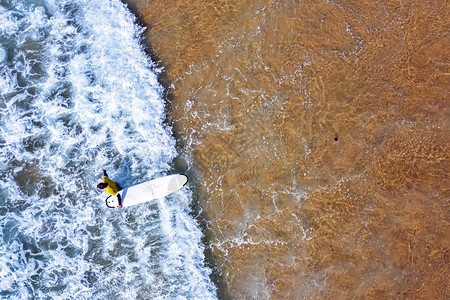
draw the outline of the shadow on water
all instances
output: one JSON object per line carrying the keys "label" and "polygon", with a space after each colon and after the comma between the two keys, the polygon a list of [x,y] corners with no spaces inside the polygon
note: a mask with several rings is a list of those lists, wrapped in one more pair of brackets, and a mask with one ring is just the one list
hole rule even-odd
{"label": "shadow on water", "polygon": [[115,180],[123,184],[123,188],[133,185],[133,182],[131,167],[132,163],[130,160],[126,160],[126,161],[120,164],[118,168]]}
{"label": "shadow on water", "polygon": [[[164,124],[172,128],[172,134],[176,142],[177,156],[172,163],[173,173],[183,173],[187,175],[189,179],[189,187],[196,192],[200,182],[198,172],[193,168],[188,167],[184,153],[186,153],[187,148],[182,139],[180,133],[176,129],[173,122],[171,103],[173,99],[173,95],[170,88],[172,83],[169,79],[165,70],[166,65],[164,63],[153,49],[151,43],[147,37],[146,31],[150,25],[145,23],[142,15],[138,9],[136,3],[132,0],[121,0],[136,17],[136,22],[141,28],[146,28],[140,36],[142,48],[146,54],[155,64],[161,71],[158,75],[158,81],[164,90],[163,95],[165,103],[165,117]],[[194,193],[191,207],[192,211],[191,216],[197,220],[202,231],[203,235],[202,241],[205,247],[204,253],[206,266],[212,270],[210,277],[212,281],[217,287],[217,295],[219,299],[231,299],[227,291],[227,288],[223,278],[221,270],[214,258],[211,247],[208,242],[206,235],[208,225],[204,213],[200,204],[200,196],[196,193]],[[123,174],[124,179],[129,178],[126,174],[125,169],[119,174]]]}

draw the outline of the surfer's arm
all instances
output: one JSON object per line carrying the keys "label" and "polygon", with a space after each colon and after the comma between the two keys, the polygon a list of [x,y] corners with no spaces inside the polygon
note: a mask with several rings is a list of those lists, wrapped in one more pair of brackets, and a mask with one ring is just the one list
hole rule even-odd
{"label": "surfer's arm", "polygon": [[103,175],[106,177],[108,177],[106,170],[103,170]]}

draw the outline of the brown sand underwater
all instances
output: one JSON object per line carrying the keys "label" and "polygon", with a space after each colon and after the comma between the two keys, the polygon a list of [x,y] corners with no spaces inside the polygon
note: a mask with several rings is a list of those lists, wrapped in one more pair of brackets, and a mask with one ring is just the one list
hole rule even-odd
{"label": "brown sand underwater", "polygon": [[161,61],[170,85],[171,116],[190,175],[197,179],[198,204],[202,211],[201,219],[205,223],[206,246],[219,272],[219,297],[223,299],[445,299],[450,298],[448,273],[449,257],[449,119],[447,97],[449,86],[449,67],[448,2],[443,0],[433,1],[277,1],[259,0],[225,1],[186,0],[158,1],[134,0],[148,29],[146,33],[151,47]]}

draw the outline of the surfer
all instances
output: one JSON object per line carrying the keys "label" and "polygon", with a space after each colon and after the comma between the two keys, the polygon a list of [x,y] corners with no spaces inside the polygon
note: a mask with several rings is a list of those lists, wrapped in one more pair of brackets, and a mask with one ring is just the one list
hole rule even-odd
{"label": "surfer", "polygon": [[97,188],[101,189],[105,189],[106,192],[111,195],[115,195],[117,194],[117,199],[118,197],[119,204],[118,208],[122,208],[122,200],[120,194],[116,193],[122,190],[118,182],[113,181],[109,179],[106,170],[103,170],[103,173],[104,177],[102,181],[102,183],[97,184]]}

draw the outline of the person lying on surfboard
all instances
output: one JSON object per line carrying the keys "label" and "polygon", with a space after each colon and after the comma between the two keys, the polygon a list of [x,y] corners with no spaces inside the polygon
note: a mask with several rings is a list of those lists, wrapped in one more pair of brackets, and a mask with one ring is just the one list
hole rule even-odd
{"label": "person lying on surfboard", "polygon": [[[106,170],[103,170],[103,173],[104,177],[102,181],[102,183],[97,184],[97,188],[101,189],[105,189],[106,192],[111,195],[117,195],[115,194],[121,190],[122,190],[118,182],[113,181],[109,179]],[[118,208],[122,208],[122,200],[120,195],[119,193],[117,199],[118,197],[119,204]]]}

